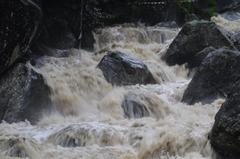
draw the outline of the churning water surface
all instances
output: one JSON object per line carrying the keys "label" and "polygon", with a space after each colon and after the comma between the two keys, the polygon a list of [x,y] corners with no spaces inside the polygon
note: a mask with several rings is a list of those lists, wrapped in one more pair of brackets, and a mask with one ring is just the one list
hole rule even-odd
{"label": "churning water surface", "polygon": [[[189,76],[189,71],[183,66],[168,67],[160,58],[165,52],[171,42],[180,30],[179,28],[170,28],[158,26],[148,27],[142,25],[136,26],[127,24],[119,26],[101,29],[97,30],[94,34],[96,42],[94,52],[89,52],[82,50],[71,50],[69,57],[60,58],[46,57],[42,59],[43,67],[31,67],[44,76],[46,82],[50,87],[52,91],[52,99],[56,108],[56,112],[46,116],[36,125],[32,125],[28,122],[15,123],[11,124],[5,123],[0,124],[0,159],[7,159],[24,158],[35,159],[214,159],[214,154],[208,140],[208,135],[213,124],[215,115],[219,109],[224,100],[220,99],[215,101],[211,104],[203,105],[200,103],[191,106],[181,103],[183,93],[191,79]],[[159,84],[153,85],[142,85],[114,87],[105,80],[101,71],[96,67],[100,60],[109,51],[120,51],[126,53],[135,58],[142,60],[148,67]],[[126,118],[122,104],[123,100],[125,96],[131,96],[135,101],[144,105],[147,112],[147,116],[142,118]],[[235,32],[239,23],[237,19],[233,20],[222,16],[212,18],[218,25],[230,31]],[[144,113],[142,112],[131,112],[133,109],[127,109],[129,114]]]}

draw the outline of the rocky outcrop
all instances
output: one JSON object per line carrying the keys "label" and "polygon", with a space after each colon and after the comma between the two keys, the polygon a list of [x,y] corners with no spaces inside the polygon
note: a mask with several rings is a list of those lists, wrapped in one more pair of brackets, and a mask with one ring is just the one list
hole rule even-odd
{"label": "rocky outcrop", "polygon": [[0,74],[6,70],[18,59],[22,57],[27,55],[30,46],[32,41],[35,36],[40,22],[41,14],[41,10],[37,4],[29,1],[8,0],[4,0],[0,2],[0,11],[1,9],[0,16]]}
{"label": "rocky outcrop", "polygon": [[240,96],[239,92],[240,84],[239,82],[235,84],[235,86],[234,93],[229,96],[229,97],[223,105],[220,110],[217,114],[215,118],[215,122],[209,137],[210,137],[211,144],[213,148],[218,155],[220,159],[238,159],[240,155]]}
{"label": "rocky outcrop", "polygon": [[99,7],[97,1],[87,1],[71,0],[67,1],[61,0],[41,0],[43,13],[44,13],[41,30],[40,31],[40,35],[39,39],[37,43],[41,42],[40,43],[46,47],[57,49],[68,49],[74,47],[81,47],[85,49],[92,49],[94,42],[92,32],[95,28],[103,26],[105,19],[108,19],[107,15],[104,15],[104,13]]}
{"label": "rocky outcrop", "polygon": [[134,59],[126,54],[119,52],[111,52],[106,55],[105,55],[101,61],[98,65],[98,69],[99,67],[101,69],[106,80],[113,85],[121,86],[122,85],[126,85],[147,84],[155,84],[156,82],[148,68],[144,63],[136,59]]}
{"label": "rocky outcrop", "polygon": [[37,122],[41,117],[45,113],[51,111],[52,107],[50,96],[50,91],[49,87],[45,84],[42,76],[38,73],[23,64],[17,64],[12,67],[9,71],[0,78],[0,121],[4,120],[8,122],[16,122],[21,121],[26,119],[33,123]]}
{"label": "rocky outcrop", "polygon": [[225,97],[232,92],[235,86],[235,82],[240,79],[240,52],[226,49],[222,48],[210,53],[204,60],[189,85],[184,94],[182,101],[189,104],[193,104],[197,102],[208,103],[212,102],[215,99],[219,97]]}
{"label": "rocky outcrop", "polygon": [[191,63],[197,55],[195,55],[207,47],[211,47],[218,48],[224,47],[224,46],[232,49],[235,48],[232,43],[224,34],[213,22],[205,21],[191,21],[193,22],[186,23],[178,35],[171,44],[169,48],[163,58],[169,65],[174,65],[178,64],[180,65],[186,63]]}
{"label": "rocky outcrop", "polygon": [[[38,0],[24,1],[10,0],[0,2],[1,15],[1,21],[0,34],[2,39],[0,49],[4,57],[2,61],[8,65],[10,65],[8,61],[14,61],[15,59],[16,49],[17,51],[19,46],[21,54],[26,54],[34,36],[35,39],[31,50],[33,55],[40,55],[61,56],[62,51],[75,47],[80,47],[86,49],[93,49],[94,39],[92,32],[97,28],[112,25],[126,23],[130,22],[135,23],[142,22],[149,25],[153,25],[162,22],[175,21],[179,24],[183,24],[187,20],[191,19],[196,15],[201,18],[204,18],[193,9],[200,4],[194,5],[190,2],[183,2],[168,0],[146,1],[148,0],[134,0],[130,1],[122,0],[93,0],[89,1],[71,0],[66,1],[62,0]],[[208,3],[201,7],[209,7]],[[37,35],[35,34],[37,29],[39,27]],[[37,26],[40,22],[40,27]]]}
{"label": "rocky outcrop", "polygon": [[[81,47],[85,49],[93,49],[94,39],[92,32],[97,28],[112,25],[126,23],[136,23],[140,21],[144,23],[152,25],[158,23],[162,21],[181,21],[183,13],[181,8],[179,8],[176,4],[172,2],[162,3],[160,2],[166,2],[166,0],[159,0],[159,4],[144,1],[132,0],[134,1],[118,0],[98,0],[86,1],[72,0],[68,1],[60,0],[41,0],[43,15],[43,19],[41,27],[39,31],[40,36],[37,41],[33,48],[33,52],[37,52],[39,54],[44,54],[44,52],[49,52],[49,49],[68,49],[72,47]],[[153,19],[151,15],[155,15]]]}

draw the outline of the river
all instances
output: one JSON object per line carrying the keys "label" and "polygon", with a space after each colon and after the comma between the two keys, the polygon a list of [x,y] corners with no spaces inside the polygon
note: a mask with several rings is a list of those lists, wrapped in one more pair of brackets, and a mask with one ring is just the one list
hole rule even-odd
{"label": "river", "polygon": [[[180,102],[185,89],[190,81],[193,72],[182,66],[169,67],[160,58],[165,52],[171,42],[181,29],[179,28],[165,27],[159,24],[151,27],[147,27],[142,24],[137,25],[129,24],[124,24],[118,26],[105,28],[97,30],[94,34],[95,40],[95,50],[92,52],[81,50],[71,49],[69,57],[43,57],[40,62],[41,66],[31,66],[34,70],[42,74],[46,82],[52,90],[52,100],[56,109],[51,115],[46,115],[35,125],[31,125],[28,121],[10,124],[3,122],[0,126],[0,159],[28,158],[33,159],[213,159],[214,155],[208,139],[208,135],[214,122],[215,115],[225,100],[219,99],[210,104],[203,105],[200,103],[190,106]],[[152,85],[142,85],[114,87],[105,80],[101,71],[96,67],[102,58],[108,51],[120,51],[144,62],[152,73],[158,84]],[[145,105],[148,112],[148,116],[143,118],[126,118],[122,104],[125,96],[131,96],[135,101]],[[239,31],[239,20],[235,18],[232,19],[226,16],[219,16],[212,19],[220,26],[232,32]],[[134,114],[130,108],[128,114]]]}

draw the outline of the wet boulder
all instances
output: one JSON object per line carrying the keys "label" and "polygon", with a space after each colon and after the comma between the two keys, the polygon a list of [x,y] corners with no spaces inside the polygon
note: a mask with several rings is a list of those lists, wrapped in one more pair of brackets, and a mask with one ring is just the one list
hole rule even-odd
{"label": "wet boulder", "polygon": [[43,114],[48,112],[52,109],[51,105],[52,105],[50,97],[50,90],[48,86],[44,82],[43,76],[32,69],[28,66],[24,64],[16,64],[4,74],[0,77],[0,119],[8,122],[18,122],[26,119],[33,123],[37,122],[41,118]]}
{"label": "wet boulder", "polygon": [[6,70],[18,59],[28,54],[28,50],[34,38],[40,22],[41,16],[41,10],[37,4],[31,1],[5,0],[0,2],[0,11],[1,9],[0,16],[0,74]]}
{"label": "wet boulder", "polygon": [[174,65],[178,64],[180,65],[185,63],[189,63],[194,59],[195,55],[204,49],[211,46],[217,49],[220,48],[224,47],[224,46],[232,49],[236,49],[232,43],[224,33],[212,22],[201,20],[203,21],[195,21],[189,22],[184,25],[182,29],[174,40],[169,47],[169,48],[163,58],[169,65]]}
{"label": "wet boulder", "polygon": [[122,85],[126,85],[147,84],[156,84],[156,81],[146,65],[142,62],[129,56],[126,54],[119,52],[111,52],[104,56],[100,63],[99,63],[97,67],[101,69],[106,80],[113,85],[121,86]]}
{"label": "wet boulder", "polygon": [[203,61],[201,65],[194,76],[188,87],[184,93],[182,101],[189,104],[193,104],[199,102],[206,103],[210,103],[215,99],[219,97],[225,97],[233,91],[231,90],[235,87],[234,83],[240,79],[240,52],[227,49],[223,48],[210,53]]}
{"label": "wet boulder", "polygon": [[215,122],[209,137],[210,137],[211,144],[213,148],[218,155],[220,159],[238,159],[240,155],[240,97],[239,90],[240,86],[239,82],[235,85],[237,87],[236,92],[231,95],[226,101],[221,108],[217,114],[215,118]]}

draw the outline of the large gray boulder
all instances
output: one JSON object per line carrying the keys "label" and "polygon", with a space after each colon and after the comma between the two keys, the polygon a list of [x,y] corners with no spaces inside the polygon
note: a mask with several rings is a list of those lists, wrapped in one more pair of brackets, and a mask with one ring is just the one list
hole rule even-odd
{"label": "large gray boulder", "polygon": [[153,77],[147,66],[142,62],[129,56],[126,54],[119,52],[111,52],[106,55],[105,55],[101,61],[98,65],[99,66],[97,67],[101,69],[106,80],[113,85],[121,86],[122,85],[126,85],[147,84],[156,84],[156,80]]}
{"label": "large gray boulder", "polygon": [[225,35],[216,25],[215,23],[207,21],[201,21],[195,21],[189,22],[185,24],[180,32],[174,40],[169,47],[169,48],[163,58],[169,65],[174,65],[178,64],[180,65],[186,63],[190,63],[195,57],[197,53],[208,47],[221,48],[225,46],[232,49],[236,49],[235,48],[231,41]]}
{"label": "large gray boulder", "polygon": [[199,102],[205,103],[209,103],[219,97],[225,97],[230,94],[235,86],[235,82],[240,79],[240,52],[222,48],[210,53],[203,61],[186,90],[184,93],[182,101],[189,104],[193,104]]}
{"label": "large gray boulder", "polygon": [[33,123],[37,122],[41,118],[43,114],[50,112],[52,109],[52,105],[50,95],[50,91],[49,87],[45,83],[43,77],[38,73],[24,64],[16,64],[6,73],[0,78],[0,119],[11,123],[16,122],[22,121],[26,119]]}

